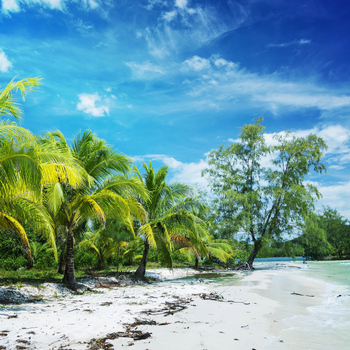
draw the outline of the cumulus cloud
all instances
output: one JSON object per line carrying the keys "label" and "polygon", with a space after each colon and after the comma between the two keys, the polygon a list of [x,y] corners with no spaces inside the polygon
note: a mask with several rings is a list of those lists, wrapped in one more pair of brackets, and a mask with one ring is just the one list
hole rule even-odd
{"label": "cumulus cloud", "polygon": [[173,11],[165,12],[162,16],[163,19],[170,22],[172,20],[176,17],[177,13],[175,10]]}
{"label": "cumulus cloud", "polygon": [[101,99],[101,98],[97,92],[93,94],[91,94],[83,93],[78,95],[80,101],[79,101],[77,105],[77,109],[82,111],[85,113],[90,115],[94,117],[104,117],[106,113],[108,116],[109,114],[109,107],[106,105],[102,105],[96,106],[96,102],[97,103],[102,100]]}
{"label": "cumulus cloud", "polygon": [[12,65],[11,63],[6,56],[4,52],[0,52],[0,71],[3,72],[7,72],[8,70]]}
{"label": "cumulus cloud", "polygon": [[188,184],[192,185],[197,184],[205,186],[207,185],[207,180],[201,176],[201,172],[207,167],[207,162],[201,158],[199,162],[193,162],[187,163],[179,161],[174,158],[167,155],[159,154],[148,154],[150,155],[138,156],[133,157],[133,161],[145,161],[146,159],[151,160],[157,160],[162,162],[169,167],[171,171],[173,176],[171,181],[179,182]]}
{"label": "cumulus cloud", "polygon": [[308,181],[307,183],[311,184],[317,187],[323,197],[318,201],[317,206],[319,210],[324,206],[329,206],[332,208],[336,208],[339,213],[345,217],[349,219],[350,217],[350,211],[348,203],[348,199],[350,195],[350,181],[339,182],[335,184],[328,185],[315,181]]}
{"label": "cumulus cloud", "polygon": [[175,6],[179,8],[183,9],[187,7],[187,0],[175,0]]}
{"label": "cumulus cloud", "polygon": [[184,61],[184,65],[188,68],[192,69],[196,71],[201,71],[201,70],[210,68],[210,62],[209,60],[195,55],[190,59]]}
{"label": "cumulus cloud", "polygon": [[18,5],[16,0],[2,0],[2,8],[3,12],[18,12],[20,9]]}

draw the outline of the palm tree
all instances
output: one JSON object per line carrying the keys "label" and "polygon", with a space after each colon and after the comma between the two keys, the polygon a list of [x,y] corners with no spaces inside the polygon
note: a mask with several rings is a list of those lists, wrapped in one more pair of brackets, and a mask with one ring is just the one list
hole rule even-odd
{"label": "palm tree", "polygon": [[[82,180],[75,170],[78,163],[64,152],[39,144],[34,136],[27,130],[12,122],[1,120],[0,125],[0,228],[9,229],[19,234],[27,250],[30,260],[32,259],[30,247],[24,226],[29,225],[37,232],[45,235],[53,248],[56,256],[54,233],[52,222],[50,216],[42,205],[42,187],[46,186],[59,179],[67,184],[74,185]],[[0,92],[0,115],[10,114],[19,121],[21,116],[21,110],[12,95],[19,89],[24,99],[26,91],[31,91],[40,83],[38,78],[33,79],[25,79],[17,82],[11,81],[5,89]]]}
{"label": "palm tree", "polygon": [[[195,264],[194,268],[198,269],[199,262],[200,258],[204,258],[213,257],[224,263],[232,257],[233,250],[231,246],[227,240],[221,239],[216,239],[211,235],[210,230],[213,229],[213,224],[215,217],[211,215],[209,206],[201,206],[203,207],[193,209],[193,214],[202,219],[205,223],[205,227],[202,226],[200,230],[198,230],[200,239],[198,241],[201,247],[200,256],[192,253],[192,255],[195,255]],[[195,242],[194,246],[197,246],[198,242]]]}
{"label": "palm tree", "polygon": [[18,90],[21,92],[23,100],[25,100],[26,93],[30,91],[34,91],[36,87],[40,85],[40,78],[28,78],[18,81],[14,81],[14,79],[2,90],[0,92],[0,116],[11,114],[17,121],[21,120],[22,111],[19,106],[16,100],[13,96]]}
{"label": "palm tree", "polygon": [[194,239],[197,235],[197,224],[201,223],[201,220],[190,213],[189,210],[194,206],[198,206],[199,203],[190,199],[185,199],[190,197],[192,190],[186,185],[178,183],[167,184],[166,179],[168,172],[168,167],[163,166],[156,173],[150,162],[150,165],[143,164],[146,173],[142,176],[137,168],[134,169],[141,182],[142,180],[145,187],[149,193],[149,198],[141,201],[147,213],[147,222],[139,228],[139,234],[144,238],[144,247],[143,254],[140,265],[135,273],[136,276],[143,277],[145,274],[149,250],[150,246],[158,249],[161,257],[167,267],[172,268],[172,259],[171,255],[172,247],[172,240],[184,241],[183,233],[186,232]]}
{"label": "palm tree", "polygon": [[[127,176],[127,172],[130,168],[130,162],[129,158],[115,151],[93,133],[88,130],[83,133],[78,133],[75,137],[70,152],[80,163],[84,171],[84,182],[76,186],[66,185],[59,182],[47,187],[45,195],[47,206],[55,220],[57,229],[65,232],[66,240],[66,264],[63,281],[72,289],[76,290],[76,283],[74,265],[74,238],[81,225],[91,222],[99,222],[103,227],[107,217],[121,219],[128,228],[133,232],[133,216],[143,222],[144,212],[142,205],[135,199],[136,195],[146,199],[146,192],[143,186],[136,177],[131,178]],[[49,144],[56,142],[63,148],[68,147],[63,135],[58,135],[54,133],[46,138],[43,142]]]}

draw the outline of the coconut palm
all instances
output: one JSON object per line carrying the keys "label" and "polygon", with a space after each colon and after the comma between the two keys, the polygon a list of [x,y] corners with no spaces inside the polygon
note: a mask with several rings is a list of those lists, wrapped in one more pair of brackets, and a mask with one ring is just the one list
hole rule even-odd
{"label": "coconut palm", "polygon": [[[9,229],[19,234],[28,252],[29,257],[31,260],[31,252],[24,226],[29,225],[37,232],[45,235],[53,248],[56,255],[54,232],[50,216],[42,205],[42,187],[59,180],[70,185],[75,185],[81,181],[81,177],[76,170],[77,164],[75,160],[64,152],[38,143],[36,138],[27,130],[12,122],[3,119],[0,123],[0,228]],[[26,79],[16,82],[12,81],[0,94],[0,115],[10,114],[19,120],[22,112],[12,96],[17,90],[21,90],[24,99],[26,91],[30,91],[39,84],[39,79]]]}
{"label": "coconut palm", "polygon": [[[141,204],[135,199],[136,195],[146,199],[146,192],[142,184],[136,177],[131,178],[126,175],[130,167],[130,161],[128,157],[117,152],[100,139],[89,130],[77,134],[70,149],[71,154],[80,162],[85,174],[85,181],[77,186],[66,185],[59,182],[47,187],[45,195],[47,206],[55,220],[57,229],[65,232],[66,238],[66,266],[63,280],[71,289],[76,289],[76,283],[74,265],[74,239],[80,226],[92,222],[99,222],[103,227],[106,221],[106,217],[111,218],[121,219],[131,232],[133,229],[133,216],[142,222],[145,214]],[[66,148],[67,144],[62,135],[54,133],[46,138],[43,142],[49,144],[57,142],[61,148]]]}
{"label": "coconut palm", "polygon": [[0,116],[7,115],[11,115],[18,121],[20,121],[22,117],[22,111],[19,105],[13,95],[19,90],[21,92],[23,100],[25,100],[26,93],[30,91],[34,91],[36,87],[40,85],[40,78],[27,78],[22,80],[16,81],[13,79],[4,89],[0,91]]}
{"label": "coconut palm", "polygon": [[[197,228],[202,221],[188,211],[193,207],[199,205],[199,203],[189,198],[192,192],[191,188],[184,184],[178,183],[167,184],[166,179],[168,172],[168,167],[163,166],[156,173],[150,162],[150,165],[142,164],[146,174],[142,176],[137,168],[133,169],[149,193],[149,199],[141,201],[147,213],[147,222],[139,228],[138,232],[144,238],[144,247],[143,254],[140,265],[135,273],[136,276],[143,277],[145,274],[149,250],[150,246],[158,249],[161,257],[166,266],[172,268],[172,259],[171,255],[172,247],[172,241],[182,241],[182,245],[185,242],[184,231],[195,240],[198,235]],[[187,244],[191,244],[187,239]]]}

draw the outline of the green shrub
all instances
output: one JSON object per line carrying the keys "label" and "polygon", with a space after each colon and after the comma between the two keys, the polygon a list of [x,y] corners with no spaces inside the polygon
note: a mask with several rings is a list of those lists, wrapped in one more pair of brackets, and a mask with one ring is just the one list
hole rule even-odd
{"label": "green shrub", "polygon": [[37,260],[34,265],[36,268],[41,269],[58,268],[58,263],[56,262],[52,253],[48,253],[46,254],[42,254]]}
{"label": "green shrub", "polygon": [[0,260],[0,268],[4,269],[8,271],[12,270],[16,270],[22,267],[26,267],[28,263],[28,261],[22,256],[14,257],[16,256],[10,256],[5,259]]}
{"label": "green shrub", "polygon": [[93,267],[97,266],[98,260],[97,255],[92,253],[80,250],[81,251],[78,251],[74,259],[75,268],[76,267],[78,268],[83,267]]}

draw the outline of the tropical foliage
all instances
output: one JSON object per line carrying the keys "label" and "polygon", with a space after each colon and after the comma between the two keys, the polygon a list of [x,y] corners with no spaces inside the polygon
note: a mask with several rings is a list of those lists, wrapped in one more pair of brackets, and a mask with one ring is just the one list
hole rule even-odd
{"label": "tropical foliage", "polygon": [[[321,213],[314,212],[314,203],[320,195],[316,187],[307,184],[303,181],[310,170],[321,173],[326,169],[320,160],[327,144],[314,134],[300,139],[288,133],[274,136],[274,146],[266,145],[261,118],[241,128],[240,140],[229,147],[222,146],[208,154],[208,167],[203,173],[208,177],[212,192],[194,190],[186,184],[168,181],[169,169],[165,166],[155,169],[151,163],[137,170],[130,158],[116,150],[90,130],[77,133],[70,144],[58,129],[37,136],[18,124],[22,117],[22,110],[15,98],[19,92],[23,99],[40,85],[40,78],[18,80],[12,80],[0,93],[0,116],[13,118],[0,120],[0,269],[6,270],[17,269],[24,266],[45,269],[54,268],[64,275],[63,280],[70,288],[77,289],[75,267],[101,269],[112,266],[119,272],[119,265],[138,265],[135,275],[144,277],[148,261],[171,268],[175,262],[185,264],[189,262],[198,268],[200,264],[234,264],[246,259],[251,267],[256,256],[295,255],[301,254],[313,258],[323,258],[329,255],[342,259],[350,256],[350,224],[336,211],[328,207]],[[270,167],[263,167],[268,157],[272,157]],[[299,237],[286,240],[286,232]]]}

